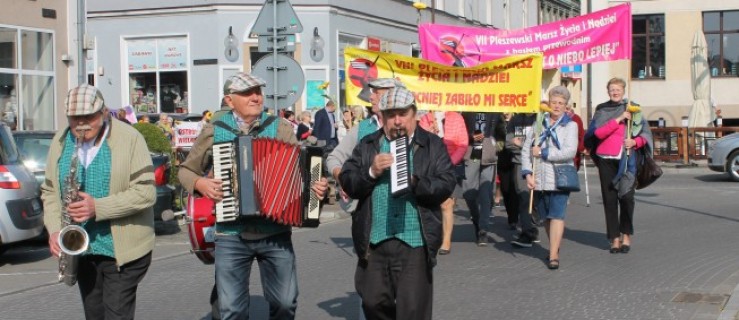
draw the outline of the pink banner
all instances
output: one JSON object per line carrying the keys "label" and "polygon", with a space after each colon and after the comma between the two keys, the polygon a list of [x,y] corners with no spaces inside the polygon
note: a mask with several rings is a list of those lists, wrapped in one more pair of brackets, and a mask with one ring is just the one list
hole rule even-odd
{"label": "pink banner", "polygon": [[419,35],[422,54],[424,59],[448,65],[467,67],[510,55],[540,52],[544,54],[544,69],[551,69],[564,66],[604,61],[631,59],[632,24],[630,3],[620,5],[578,17],[518,30],[507,30],[473,27],[464,27],[434,24],[424,24],[419,27]]}

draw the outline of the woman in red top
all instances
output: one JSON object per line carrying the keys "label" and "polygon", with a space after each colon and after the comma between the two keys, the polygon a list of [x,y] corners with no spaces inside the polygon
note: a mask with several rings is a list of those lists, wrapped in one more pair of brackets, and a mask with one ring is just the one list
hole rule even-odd
{"label": "woman in red top", "polygon": [[[427,112],[419,121],[419,125],[424,129],[440,136],[445,144],[453,165],[456,166],[462,162],[468,146],[469,141],[463,116],[456,112],[448,111],[446,112]],[[450,253],[451,247],[451,239],[454,221],[453,218],[454,198],[461,192],[458,185],[454,195],[441,204],[443,231],[443,240],[439,252],[440,255],[445,255]]]}

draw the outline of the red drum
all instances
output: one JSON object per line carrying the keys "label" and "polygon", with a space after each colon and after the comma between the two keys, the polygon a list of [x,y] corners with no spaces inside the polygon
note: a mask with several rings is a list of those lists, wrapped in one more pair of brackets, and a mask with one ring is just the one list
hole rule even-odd
{"label": "red drum", "polygon": [[214,202],[210,199],[206,197],[194,197],[190,195],[188,198],[187,212],[188,230],[191,246],[191,252],[195,254],[204,264],[213,264],[215,261],[214,253],[215,245],[215,228],[216,218],[214,214]]}

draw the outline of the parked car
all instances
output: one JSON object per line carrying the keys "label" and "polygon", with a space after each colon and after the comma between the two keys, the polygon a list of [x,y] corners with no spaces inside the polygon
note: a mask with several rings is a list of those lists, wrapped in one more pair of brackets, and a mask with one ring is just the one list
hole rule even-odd
{"label": "parked car", "polygon": [[739,133],[735,133],[719,139],[714,142],[709,149],[708,160],[707,162],[709,169],[719,172],[726,172],[733,181],[739,182]]}
{"label": "parked car", "polygon": [[33,174],[25,167],[10,130],[5,124],[0,124],[0,197],[6,205],[0,207],[0,253],[4,252],[9,244],[36,238],[44,233],[43,212],[41,203],[39,186]]}
{"label": "parked car", "polygon": [[[12,134],[21,153],[25,166],[34,173],[36,179],[40,185],[45,180],[45,169],[49,146],[55,133],[51,131],[17,131]],[[151,156],[154,167],[155,182],[157,193],[156,202],[154,206],[155,218],[161,221],[161,214],[168,210],[172,210],[174,193],[175,188],[167,183],[170,172],[170,167],[169,154],[151,153]]]}
{"label": "parked car", "polygon": [[[176,122],[182,121],[187,122],[199,122],[202,118],[202,114],[196,113],[167,113],[168,116]],[[140,120],[142,116],[147,115],[150,123],[157,123],[160,117],[160,113],[137,113],[137,120]]]}
{"label": "parked car", "polygon": [[46,161],[51,141],[55,133],[54,131],[14,131],[13,136],[23,159],[23,162],[28,169],[33,173],[40,186],[44,182],[45,176]]}

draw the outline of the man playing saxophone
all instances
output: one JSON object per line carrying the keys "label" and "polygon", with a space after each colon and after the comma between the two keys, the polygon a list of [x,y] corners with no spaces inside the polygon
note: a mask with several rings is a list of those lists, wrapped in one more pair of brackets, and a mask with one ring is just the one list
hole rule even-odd
{"label": "man playing saxophone", "polygon": [[[60,265],[60,280],[72,286],[75,276],[78,283],[86,319],[134,319],[137,286],[145,275],[151,262],[151,253],[155,241],[153,207],[156,195],[154,184],[153,166],[145,140],[134,128],[108,116],[101,92],[93,86],[81,85],[70,90],[65,103],[69,126],[57,132],[50,147],[45,180],[41,187],[45,216],[45,225],[49,233],[49,243],[51,254],[57,257],[63,256]],[[78,267],[69,270],[70,265],[63,263],[71,261],[69,254],[62,254],[58,238],[64,221],[82,228],[89,243],[86,250],[77,256]],[[71,171],[77,178],[68,178]]]}

